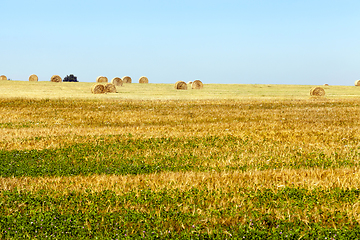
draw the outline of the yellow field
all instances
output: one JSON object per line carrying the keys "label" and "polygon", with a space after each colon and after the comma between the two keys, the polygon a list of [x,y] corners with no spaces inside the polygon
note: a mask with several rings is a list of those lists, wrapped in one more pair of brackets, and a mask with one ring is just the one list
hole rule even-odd
{"label": "yellow field", "polygon": [[[350,200],[339,195],[339,191],[356,191],[360,186],[360,124],[360,87],[333,86],[325,87],[326,97],[316,98],[308,96],[311,86],[289,85],[232,85],[208,84],[201,90],[175,90],[172,84],[127,84],[117,88],[118,93],[95,95],[90,92],[91,83],[64,83],[5,81],[0,83],[0,148],[2,156],[7,159],[0,178],[0,191],[46,192],[50,196],[61,196],[75,192],[79,194],[98,193],[109,190],[120,196],[133,193],[139,196],[146,190],[160,197],[169,191],[168,199],[175,199],[179,193],[189,196],[178,204],[170,203],[154,210],[152,202],[132,204],[127,202],[126,207],[144,213],[154,211],[160,216],[174,209],[187,214],[198,215],[197,224],[205,224],[208,233],[216,226],[234,226],[240,222],[245,224],[250,218],[262,221],[269,216],[273,221],[288,222],[295,226],[300,223],[339,228],[351,220],[351,226],[356,227],[360,218],[359,200]],[[301,195],[305,192],[306,198],[290,198],[288,192]],[[266,201],[269,193],[285,197]],[[168,227],[179,232],[183,231],[177,223]],[[109,207],[105,210],[116,214],[120,207]],[[213,216],[217,210],[229,213],[224,215]],[[204,196],[191,193],[195,189],[201,190]],[[244,210],[230,210],[235,206],[243,206]],[[65,204],[60,206],[70,212],[72,208]],[[321,200],[314,200],[319,194],[323,194]],[[308,198],[310,203],[300,207]],[[140,231],[141,227],[134,228],[133,232]],[[7,214],[11,215],[13,210],[9,208]],[[19,163],[11,160],[18,157]],[[74,173],[67,171],[74,168]],[[342,220],[333,219],[340,216]]]}
{"label": "yellow field", "polygon": [[[81,82],[77,83],[69,82],[56,83],[50,82],[9,81],[8,81],[0,81],[0,98],[12,98],[16,97],[20,98],[41,99],[116,99],[157,100],[200,99],[217,99],[215,100],[228,99],[261,98],[288,98],[305,99],[309,98],[310,89],[315,86],[307,85],[291,85],[247,84],[205,84],[203,90],[175,90],[173,84],[141,84],[135,83],[129,84],[125,84],[121,87],[117,87],[118,93],[96,95],[91,93],[91,86],[96,83]],[[360,87],[350,86],[322,86],[326,92],[325,98],[352,98],[360,97]]]}

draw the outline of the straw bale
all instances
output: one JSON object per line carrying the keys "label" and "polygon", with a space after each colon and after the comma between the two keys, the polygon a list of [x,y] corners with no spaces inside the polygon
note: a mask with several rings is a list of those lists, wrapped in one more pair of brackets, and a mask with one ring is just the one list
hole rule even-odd
{"label": "straw bale", "polygon": [[108,82],[108,78],[103,76],[99,76],[98,78],[97,76],[96,82],[102,82],[107,83]]}
{"label": "straw bale", "polygon": [[122,86],[123,84],[123,82],[121,78],[117,77],[116,77],[112,79],[111,82],[113,84],[116,86]]}
{"label": "straw bale", "polygon": [[187,90],[187,84],[183,81],[178,81],[177,83],[176,81],[174,88],[175,86],[175,89],[183,90]]}
{"label": "straw bale", "polygon": [[33,74],[29,76],[29,81],[38,81],[38,76],[34,74]]}
{"label": "straw bale", "polygon": [[95,94],[100,94],[105,93],[105,89],[104,85],[97,83],[98,84],[94,84],[91,89],[91,92]]}
{"label": "straw bale", "polygon": [[54,75],[52,76],[50,81],[53,82],[62,82],[62,78],[61,77],[57,75]]}
{"label": "straw bale", "polygon": [[1,75],[0,78],[0,80],[7,80],[7,77],[5,75]]}
{"label": "straw bale", "polygon": [[187,84],[188,86],[189,84],[190,88],[193,82],[191,81],[190,80]]}
{"label": "straw bale", "polygon": [[105,93],[116,93],[116,87],[115,85],[111,83],[107,83],[106,85],[105,83],[104,90],[105,88]]}
{"label": "straw bale", "polygon": [[356,80],[358,81],[355,81],[355,86],[360,86],[360,80]]}
{"label": "straw bale", "polygon": [[202,89],[203,88],[203,84],[200,80],[196,80],[192,83],[191,87],[192,85],[192,89]]}
{"label": "straw bale", "polygon": [[329,86],[329,84],[324,84],[324,86]]}
{"label": "straw bale", "polygon": [[313,96],[324,96],[325,94],[325,90],[323,88],[319,87],[315,87],[310,90],[310,95]]}
{"label": "straw bale", "polygon": [[125,83],[132,83],[132,81],[131,77],[127,76],[125,76],[122,78],[124,84]]}
{"label": "straw bale", "polygon": [[147,77],[143,76],[139,78],[139,83],[148,83],[149,82]]}
{"label": "straw bale", "polygon": [[174,86],[175,89],[177,89],[178,82],[179,83],[182,81],[177,81]]}

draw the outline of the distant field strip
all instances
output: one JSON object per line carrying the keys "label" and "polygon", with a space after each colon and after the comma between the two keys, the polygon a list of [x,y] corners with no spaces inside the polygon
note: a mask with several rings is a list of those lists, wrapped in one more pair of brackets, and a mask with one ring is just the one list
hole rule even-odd
{"label": "distant field strip", "polygon": [[[213,100],[230,99],[254,99],[259,98],[264,99],[268,98],[293,99],[308,99],[310,96],[310,89],[314,87],[313,85],[294,85],[260,84],[208,84],[204,81],[204,89],[192,89],[189,86],[188,90],[175,90],[174,85],[178,80],[174,80],[173,84],[138,84],[138,83],[124,84],[116,87],[118,93],[104,94],[95,94],[91,93],[91,88],[95,82],[64,82],[58,83],[47,81],[32,82],[26,81],[0,81],[0,98],[7,98],[47,99],[65,99],[69,100],[74,99],[103,100],[125,100],[123,99],[132,100],[190,100],[209,99]],[[356,98],[360,97],[360,91],[359,87],[351,86],[321,86],[325,91],[325,98]]]}

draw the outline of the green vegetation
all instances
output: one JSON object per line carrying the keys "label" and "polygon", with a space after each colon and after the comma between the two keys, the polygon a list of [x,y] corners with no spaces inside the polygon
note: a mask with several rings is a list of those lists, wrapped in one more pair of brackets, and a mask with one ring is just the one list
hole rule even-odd
{"label": "green vegetation", "polygon": [[[350,147],[345,151],[324,154],[322,150],[306,152],[298,148],[280,146],[282,142],[274,142],[270,144],[265,140],[257,142],[248,138],[243,139],[229,135],[222,137],[210,136],[206,137],[134,139],[130,137],[116,136],[100,137],[94,144],[84,143],[56,149],[0,151],[0,176],[4,177],[41,176],[62,176],[104,174],[126,175],[131,174],[144,174],[168,171],[220,171],[233,170],[248,171],[256,169],[260,170],[279,169],[301,169],[318,168],[325,169],[329,168],[358,167],[360,160],[360,147]],[[356,142],[350,141],[349,145],[356,145]],[[224,145],[229,152],[223,152]],[[260,150],[262,155],[257,155]]]}
{"label": "green vegetation", "polygon": [[[72,192],[65,194],[49,191],[40,191],[35,193],[12,191],[5,191],[1,193],[2,205],[0,212],[0,223],[3,238],[30,238],[73,239],[78,238],[85,239],[98,237],[109,239],[140,238],[145,237],[150,239],[185,238],[201,239],[206,238],[247,238],[290,239],[324,237],[339,239],[355,239],[360,232],[359,225],[354,217],[339,210],[325,212],[317,206],[321,205],[325,208],[334,209],[334,204],[339,208],[345,204],[355,204],[359,198],[360,190],[346,190],[334,189],[330,191],[325,191],[317,189],[311,191],[297,188],[285,188],[275,193],[269,190],[253,191],[246,189],[239,189],[235,192],[209,191],[205,189],[194,188],[188,191],[168,190],[160,190],[156,192],[145,189],[118,195],[111,191],[105,191],[93,193],[89,190],[85,193]],[[243,202],[229,201],[224,206],[219,207],[224,199],[242,198]],[[306,218],[306,222],[299,218]],[[288,210],[282,213],[283,208]],[[318,219],[314,219],[315,213]]]}

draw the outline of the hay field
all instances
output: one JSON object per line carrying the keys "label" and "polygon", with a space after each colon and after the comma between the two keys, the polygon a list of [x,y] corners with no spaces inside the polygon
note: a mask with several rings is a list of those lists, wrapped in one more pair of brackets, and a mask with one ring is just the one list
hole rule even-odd
{"label": "hay field", "polygon": [[[323,98],[310,98],[309,93],[310,86],[252,85],[216,85],[205,85],[203,90],[176,91],[171,84],[127,84],[115,94],[96,95],[90,93],[91,83],[40,83],[49,88],[30,97],[29,82],[23,83],[6,81],[1,87],[7,95],[0,98],[0,230],[0,238],[41,238],[50,237],[56,239],[127,239],[139,238],[158,239],[250,238],[263,239],[306,239],[323,238],[345,239],[360,236],[360,168],[360,99],[355,87],[330,86]],[[22,92],[18,96],[9,90]],[[51,89],[61,89],[51,94]]]}
{"label": "hay field", "polygon": [[[309,90],[315,86],[303,85],[281,85],[247,84],[205,84],[202,90],[188,88],[185,92],[174,89],[174,84],[143,84],[135,83],[122,85],[117,87],[118,94],[93,95],[90,90],[94,83],[84,82],[66,82],[58,83],[41,81],[39,82],[17,81],[2,81],[0,84],[0,98],[11,98],[15,97],[37,99],[69,99],[73,98],[78,99],[133,99],[146,100],[169,99],[175,100],[180,99],[233,99],[256,98],[292,98],[306,99],[310,97]],[[355,98],[360,96],[360,90],[354,86],[321,86],[326,90],[325,98]]]}

